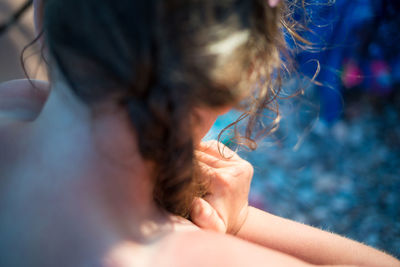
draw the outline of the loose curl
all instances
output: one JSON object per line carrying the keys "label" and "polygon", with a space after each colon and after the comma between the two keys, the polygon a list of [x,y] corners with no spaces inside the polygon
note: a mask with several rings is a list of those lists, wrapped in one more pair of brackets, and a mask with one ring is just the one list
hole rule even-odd
{"label": "loose curl", "polygon": [[[169,0],[165,1],[151,0],[141,1],[121,0],[117,1],[105,0],[46,0],[44,14],[44,32],[51,61],[56,64],[63,77],[78,97],[89,105],[112,99],[127,110],[138,137],[138,145],[143,158],[154,162],[156,167],[154,181],[154,199],[163,208],[172,213],[187,217],[193,198],[205,193],[205,185],[194,174],[194,162],[192,132],[192,122],[193,108],[201,106],[214,107],[239,105],[246,111],[233,125],[245,118],[249,119],[244,138],[246,144],[254,148],[252,133],[265,108],[271,110],[279,118],[278,106],[275,101],[279,94],[283,71],[288,69],[290,61],[283,58],[289,54],[286,48],[283,28],[301,42],[306,43],[295,31],[296,26],[289,13],[300,1],[291,1],[290,5],[282,3],[276,8],[269,7],[267,0]],[[79,22],[71,18],[71,14],[80,18]]]}

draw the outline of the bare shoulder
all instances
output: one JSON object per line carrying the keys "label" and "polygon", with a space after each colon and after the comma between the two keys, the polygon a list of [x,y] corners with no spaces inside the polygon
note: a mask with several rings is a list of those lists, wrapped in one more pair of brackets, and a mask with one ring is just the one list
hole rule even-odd
{"label": "bare shoulder", "polygon": [[42,108],[47,98],[49,90],[49,84],[45,81],[21,79],[22,80],[14,80],[0,83],[0,117],[4,125],[4,120],[14,120],[29,121],[35,119]]}
{"label": "bare shoulder", "polygon": [[160,247],[160,251],[154,266],[191,266],[195,267],[200,266],[269,266],[290,266],[297,267],[314,266],[298,259],[280,252],[262,247],[232,236],[205,231],[193,231],[187,232],[176,233],[165,239]]}
{"label": "bare shoulder", "polygon": [[7,160],[13,160],[13,154],[16,154],[17,147],[21,145],[24,135],[26,139],[26,129],[27,124],[35,119],[40,112],[47,98],[49,90],[49,84],[45,81],[20,79],[22,80],[14,80],[0,83],[0,148],[3,153],[0,154],[0,166],[3,164],[7,164]]}

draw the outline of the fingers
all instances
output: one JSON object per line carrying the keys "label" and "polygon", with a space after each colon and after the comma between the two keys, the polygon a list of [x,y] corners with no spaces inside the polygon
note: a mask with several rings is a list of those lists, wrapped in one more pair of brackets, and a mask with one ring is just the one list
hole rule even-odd
{"label": "fingers", "polygon": [[215,171],[216,168],[209,165],[208,164],[201,161],[197,161],[196,167],[198,167],[194,170],[198,172],[197,174],[207,179],[214,179],[216,174]]}
{"label": "fingers", "polygon": [[199,164],[203,163],[208,165],[209,166],[215,168],[223,167],[223,159],[215,157],[215,156],[209,154],[198,150],[194,152],[194,154]]}
{"label": "fingers", "polygon": [[228,147],[221,143],[215,140],[210,140],[212,141],[201,142],[198,146],[197,148],[198,150],[214,156],[214,157],[231,159],[236,159],[240,158],[237,154]]}
{"label": "fingers", "polygon": [[190,214],[192,222],[201,228],[205,230],[209,230],[214,231],[221,233],[226,233],[227,228],[223,220],[219,216],[213,207],[205,200],[200,198],[196,198],[192,205],[192,209]]}

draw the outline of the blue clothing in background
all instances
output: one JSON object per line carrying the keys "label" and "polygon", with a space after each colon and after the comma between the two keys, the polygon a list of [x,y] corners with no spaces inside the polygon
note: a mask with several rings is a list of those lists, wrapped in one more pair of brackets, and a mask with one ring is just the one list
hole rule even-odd
{"label": "blue clothing in background", "polygon": [[308,10],[312,23],[310,27],[311,33],[307,34],[308,39],[324,50],[318,53],[303,52],[297,56],[301,71],[312,78],[316,70],[315,64],[311,64],[310,60],[319,60],[321,71],[317,79],[323,85],[319,87],[319,93],[321,105],[321,118],[329,124],[336,122],[341,116],[346,100],[343,89],[354,89],[378,95],[389,95],[400,80],[399,38],[400,20],[397,15],[400,10],[400,1],[394,0],[357,0],[353,1],[337,0],[334,6],[320,5],[311,5]]}

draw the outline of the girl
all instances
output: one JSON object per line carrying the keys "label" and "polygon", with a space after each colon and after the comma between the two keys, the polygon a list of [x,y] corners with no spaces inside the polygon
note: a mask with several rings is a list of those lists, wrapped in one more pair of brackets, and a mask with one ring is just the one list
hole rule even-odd
{"label": "girl", "polygon": [[[7,108],[15,118],[2,119],[0,134],[0,173],[1,177],[0,226],[0,266],[297,266],[330,265],[399,266],[399,262],[386,254],[352,241],[277,217],[249,207],[247,200],[252,173],[252,167],[227,148],[223,158],[218,151],[218,143],[199,143],[218,115],[241,103],[250,103],[254,81],[266,81],[261,87],[267,89],[273,73],[280,65],[279,48],[283,40],[278,26],[285,6],[274,1],[254,0],[248,1],[215,1],[173,0],[169,1],[47,0],[37,6],[44,14],[43,25],[52,91],[45,102],[45,93],[33,94],[47,85],[34,81],[35,88],[30,88],[23,81],[3,84],[1,92],[11,100]],[[258,90],[258,99],[251,106],[255,114],[264,108],[270,95],[268,90]],[[189,215],[198,226],[219,232],[204,231],[185,219]],[[15,106],[30,111],[15,115]],[[32,100],[29,104],[18,104],[19,99]]]}

